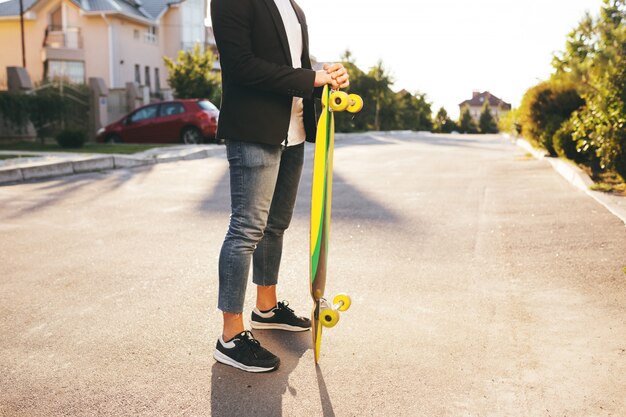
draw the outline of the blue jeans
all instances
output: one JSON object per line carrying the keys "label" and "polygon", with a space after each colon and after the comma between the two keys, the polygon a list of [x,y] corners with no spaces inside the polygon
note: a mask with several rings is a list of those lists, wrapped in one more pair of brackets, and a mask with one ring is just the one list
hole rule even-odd
{"label": "blue jeans", "polygon": [[253,282],[258,285],[269,286],[277,284],[279,268],[281,259],[284,233],[291,221],[303,165],[304,155],[304,144],[285,148],[280,145],[269,145],[237,141],[226,141],[226,147],[230,170],[231,204],[231,214],[229,228],[221,249],[219,261],[219,285],[218,308],[224,312],[237,313],[242,312],[251,261],[253,265]]}

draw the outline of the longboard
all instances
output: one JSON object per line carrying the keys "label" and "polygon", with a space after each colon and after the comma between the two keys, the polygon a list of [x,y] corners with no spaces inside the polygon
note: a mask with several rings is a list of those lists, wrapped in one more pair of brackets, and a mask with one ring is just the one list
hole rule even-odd
{"label": "longboard", "polygon": [[326,279],[331,213],[334,140],[334,113],[346,110],[354,114],[363,108],[363,101],[360,96],[343,92],[330,90],[328,86],[324,86],[322,97],[322,111],[318,123],[313,170],[311,208],[310,243],[310,292],[314,303],[312,313],[312,332],[315,362],[319,363],[322,334],[322,327],[333,327],[339,321],[339,312],[347,310],[352,302],[347,294],[337,294],[331,303],[324,298]]}

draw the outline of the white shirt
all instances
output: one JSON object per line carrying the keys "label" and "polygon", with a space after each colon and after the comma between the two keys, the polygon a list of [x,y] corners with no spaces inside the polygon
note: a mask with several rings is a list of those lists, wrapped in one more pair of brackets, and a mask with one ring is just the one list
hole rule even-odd
{"label": "white shirt", "polygon": [[[275,3],[280,13],[287,35],[293,68],[302,68],[301,58],[303,51],[303,43],[301,27],[296,14],[291,4],[290,0],[274,0]],[[304,142],[306,137],[303,118],[303,99],[299,97],[294,97],[293,99],[290,122],[287,139],[288,146],[298,145]]]}

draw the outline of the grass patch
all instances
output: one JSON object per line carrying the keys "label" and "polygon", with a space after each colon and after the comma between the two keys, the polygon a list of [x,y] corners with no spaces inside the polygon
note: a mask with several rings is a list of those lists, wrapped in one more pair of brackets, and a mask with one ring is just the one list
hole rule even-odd
{"label": "grass patch", "polygon": [[158,147],[166,147],[179,145],[181,144],[111,144],[89,143],[85,144],[82,148],[62,148],[55,142],[42,144],[38,142],[21,142],[12,144],[0,144],[0,151],[21,151],[44,152],[65,152],[88,153],[121,154],[130,154],[139,152]]}
{"label": "grass patch", "polygon": [[11,154],[9,155],[0,155],[0,160],[4,160],[11,159],[21,158],[23,156],[19,154]]}
{"label": "grass patch", "polygon": [[610,193],[616,195],[622,196],[626,196],[626,183],[622,177],[616,173],[612,172],[603,172],[601,173],[594,173],[591,177],[595,183],[590,188],[595,191],[600,191]]}

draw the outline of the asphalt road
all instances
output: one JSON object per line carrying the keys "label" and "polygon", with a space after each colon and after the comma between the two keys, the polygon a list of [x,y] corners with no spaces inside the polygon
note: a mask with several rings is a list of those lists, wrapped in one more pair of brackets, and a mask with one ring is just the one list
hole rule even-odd
{"label": "asphalt road", "polygon": [[[254,334],[283,360],[278,372],[253,376],[213,362],[212,353],[221,325],[217,301],[217,257],[229,217],[227,164],[224,157],[81,175],[0,188],[0,415],[7,416],[156,416],[626,416],[626,227],[603,207],[557,175],[546,161],[536,161],[500,137],[434,136],[401,133],[353,135],[337,139],[334,203],[327,295],[346,290],[354,301],[335,328],[324,332],[320,367],[314,367],[310,335],[260,330]],[[298,207],[285,243],[280,296],[305,315],[311,307],[308,291],[308,214],[312,149],[309,145]],[[250,283],[246,305],[249,313],[255,295]]]}

